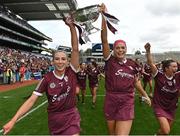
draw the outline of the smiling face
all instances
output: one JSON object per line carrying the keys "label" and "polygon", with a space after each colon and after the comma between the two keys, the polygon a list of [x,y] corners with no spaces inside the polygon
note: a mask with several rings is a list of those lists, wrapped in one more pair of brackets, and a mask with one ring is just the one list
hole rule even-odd
{"label": "smiling face", "polygon": [[178,69],[177,61],[176,63],[174,60],[166,60],[162,62],[162,66],[163,70],[166,74],[170,76],[174,75],[175,71],[176,73]]}
{"label": "smiling face", "polygon": [[178,69],[177,64],[176,62],[171,62],[167,68],[166,67],[166,71],[170,73],[171,74],[175,74],[173,73],[177,72],[177,67]]}
{"label": "smiling face", "polygon": [[55,70],[59,71],[60,72],[64,71],[68,63],[68,61],[67,56],[65,52],[58,51],[54,53],[53,58],[53,65],[55,66]]}
{"label": "smiling face", "polygon": [[115,57],[116,57],[121,60],[125,58],[125,53],[126,55],[127,50],[126,46],[122,43],[119,43],[115,45],[113,49]]}
{"label": "smiling face", "polygon": [[83,62],[80,66],[83,71],[86,67],[86,64],[84,63]]}

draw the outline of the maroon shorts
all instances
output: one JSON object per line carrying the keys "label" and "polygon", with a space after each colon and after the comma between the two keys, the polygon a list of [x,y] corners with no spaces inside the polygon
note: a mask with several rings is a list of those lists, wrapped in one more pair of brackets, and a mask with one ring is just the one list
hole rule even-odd
{"label": "maroon shorts", "polygon": [[86,84],[84,83],[78,83],[77,86],[82,90],[86,90]]}
{"label": "maroon shorts", "polygon": [[164,117],[168,119],[173,121],[175,118],[175,111],[177,110],[165,110],[159,107],[153,107],[154,113],[156,117]]}
{"label": "maroon shorts", "polygon": [[50,133],[50,135],[70,135],[79,134],[80,132],[80,116],[78,111],[77,108],[73,108],[71,109],[63,112],[59,112],[49,113],[48,116],[48,125]]}
{"label": "maroon shorts", "polygon": [[104,110],[105,118],[108,120],[117,120],[121,121],[130,120],[134,119],[134,93],[126,93],[122,94],[116,93],[111,93],[107,92],[105,97]]}
{"label": "maroon shorts", "polygon": [[145,75],[144,73],[143,77],[144,75],[143,80],[145,82],[150,82],[148,81],[152,80],[152,76],[150,75]]}
{"label": "maroon shorts", "polygon": [[89,82],[89,87],[91,88],[98,87],[98,82]]}

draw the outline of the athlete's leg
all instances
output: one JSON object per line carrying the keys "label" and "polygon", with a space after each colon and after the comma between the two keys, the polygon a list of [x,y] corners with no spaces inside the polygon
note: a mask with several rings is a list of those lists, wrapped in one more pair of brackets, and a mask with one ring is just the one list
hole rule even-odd
{"label": "athlete's leg", "polygon": [[107,120],[108,131],[109,135],[115,135],[115,120]]}
{"label": "athlete's leg", "polygon": [[115,131],[115,135],[129,135],[131,128],[133,120],[128,120],[126,121],[116,121]]}
{"label": "athlete's leg", "polygon": [[76,94],[78,102],[80,99],[79,95],[80,89],[80,87],[78,86],[76,86]]}
{"label": "athlete's leg", "polygon": [[93,97],[92,102],[95,103],[96,103],[96,97],[97,87],[94,87],[92,90],[92,95]]}
{"label": "athlete's leg", "polygon": [[158,123],[159,121],[160,128],[158,132],[158,134],[162,135],[165,134],[163,135],[168,135],[170,132],[170,128],[172,123],[168,121],[168,119],[164,117],[157,117]]}
{"label": "athlete's leg", "polygon": [[81,91],[82,95],[82,103],[85,103],[85,96],[86,90],[82,89]]}

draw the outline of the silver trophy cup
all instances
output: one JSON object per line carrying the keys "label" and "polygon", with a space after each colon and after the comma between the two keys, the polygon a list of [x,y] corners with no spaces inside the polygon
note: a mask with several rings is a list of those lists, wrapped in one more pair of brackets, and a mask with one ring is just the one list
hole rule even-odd
{"label": "silver trophy cup", "polygon": [[82,26],[85,26],[85,31],[86,31],[88,35],[96,32],[100,30],[100,29],[93,26],[92,23],[94,22],[98,19],[99,15],[99,5],[93,5],[91,6],[85,7],[77,10],[73,12],[72,11],[72,16],[74,19],[75,23],[76,23]]}
{"label": "silver trophy cup", "polygon": [[[100,29],[93,26],[92,23],[96,21],[98,19],[100,12],[100,6],[98,5],[91,5],[93,6],[88,6],[77,10],[72,12],[71,15],[71,16],[74,20],[74,24],[75,24],[79,31],[80,36],[79,39],[80,43],[83,44],[91,40],[89,38],[88,36],[91,34],[96,32],[100,30]],[[119,20],[114,16],[109,14],[110,13],[102,12],[101,12],[104,17],[105,17],[104,19],[106,20],[107,26],[111,32],[115,34],[117,31],[117,29],[110,23],[117,24],[118,24]]]}

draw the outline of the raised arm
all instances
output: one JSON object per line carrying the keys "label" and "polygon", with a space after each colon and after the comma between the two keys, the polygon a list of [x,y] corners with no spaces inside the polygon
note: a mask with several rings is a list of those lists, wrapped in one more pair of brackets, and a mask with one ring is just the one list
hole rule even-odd
{"label": "raised arm", "polygon": [[155,75],[156,74],[158,69],[157,68],[154,63],[153,60],[150,49],[151,47],[152,46],[148,43],[146,43],[145,47],[144,45],[146,52],[147,63],[150,65],[152,72],[152,74]]}
{"label": "raised arm", "polygon": [[[102,16],[102,23],[101,38],[103,50],[103,55],[105,59],[110,55],[110,49],[109,44],[107,38],[107,29],[106,22],[103,15]],[[101,4],[100,10],[101,12],[105,12],[106,10],[106,8],[104,4]]]}
{"label": "raised arm", "polygon": [[17,120],[29,111],[36,101],[38,97],[39,96],[37,96],[33,94],[32,94],[30,98],[27,100],[25,102],[19,109],[14,116],[8,123],[3,126],[3,132],[4,130],[3,134],[5,135],[12,129],[15,124]]}
{"label": "raised arm", "polygon": [[71,17],[67,17],[65,20],[65,23],[68,27],[69,25],[71,36],[71,43],[72,49],[70,62],[76,70],[78,70],[79,64],[79,54],[78,41],[76,29],[74,23],[73,25],[73,21]]}

